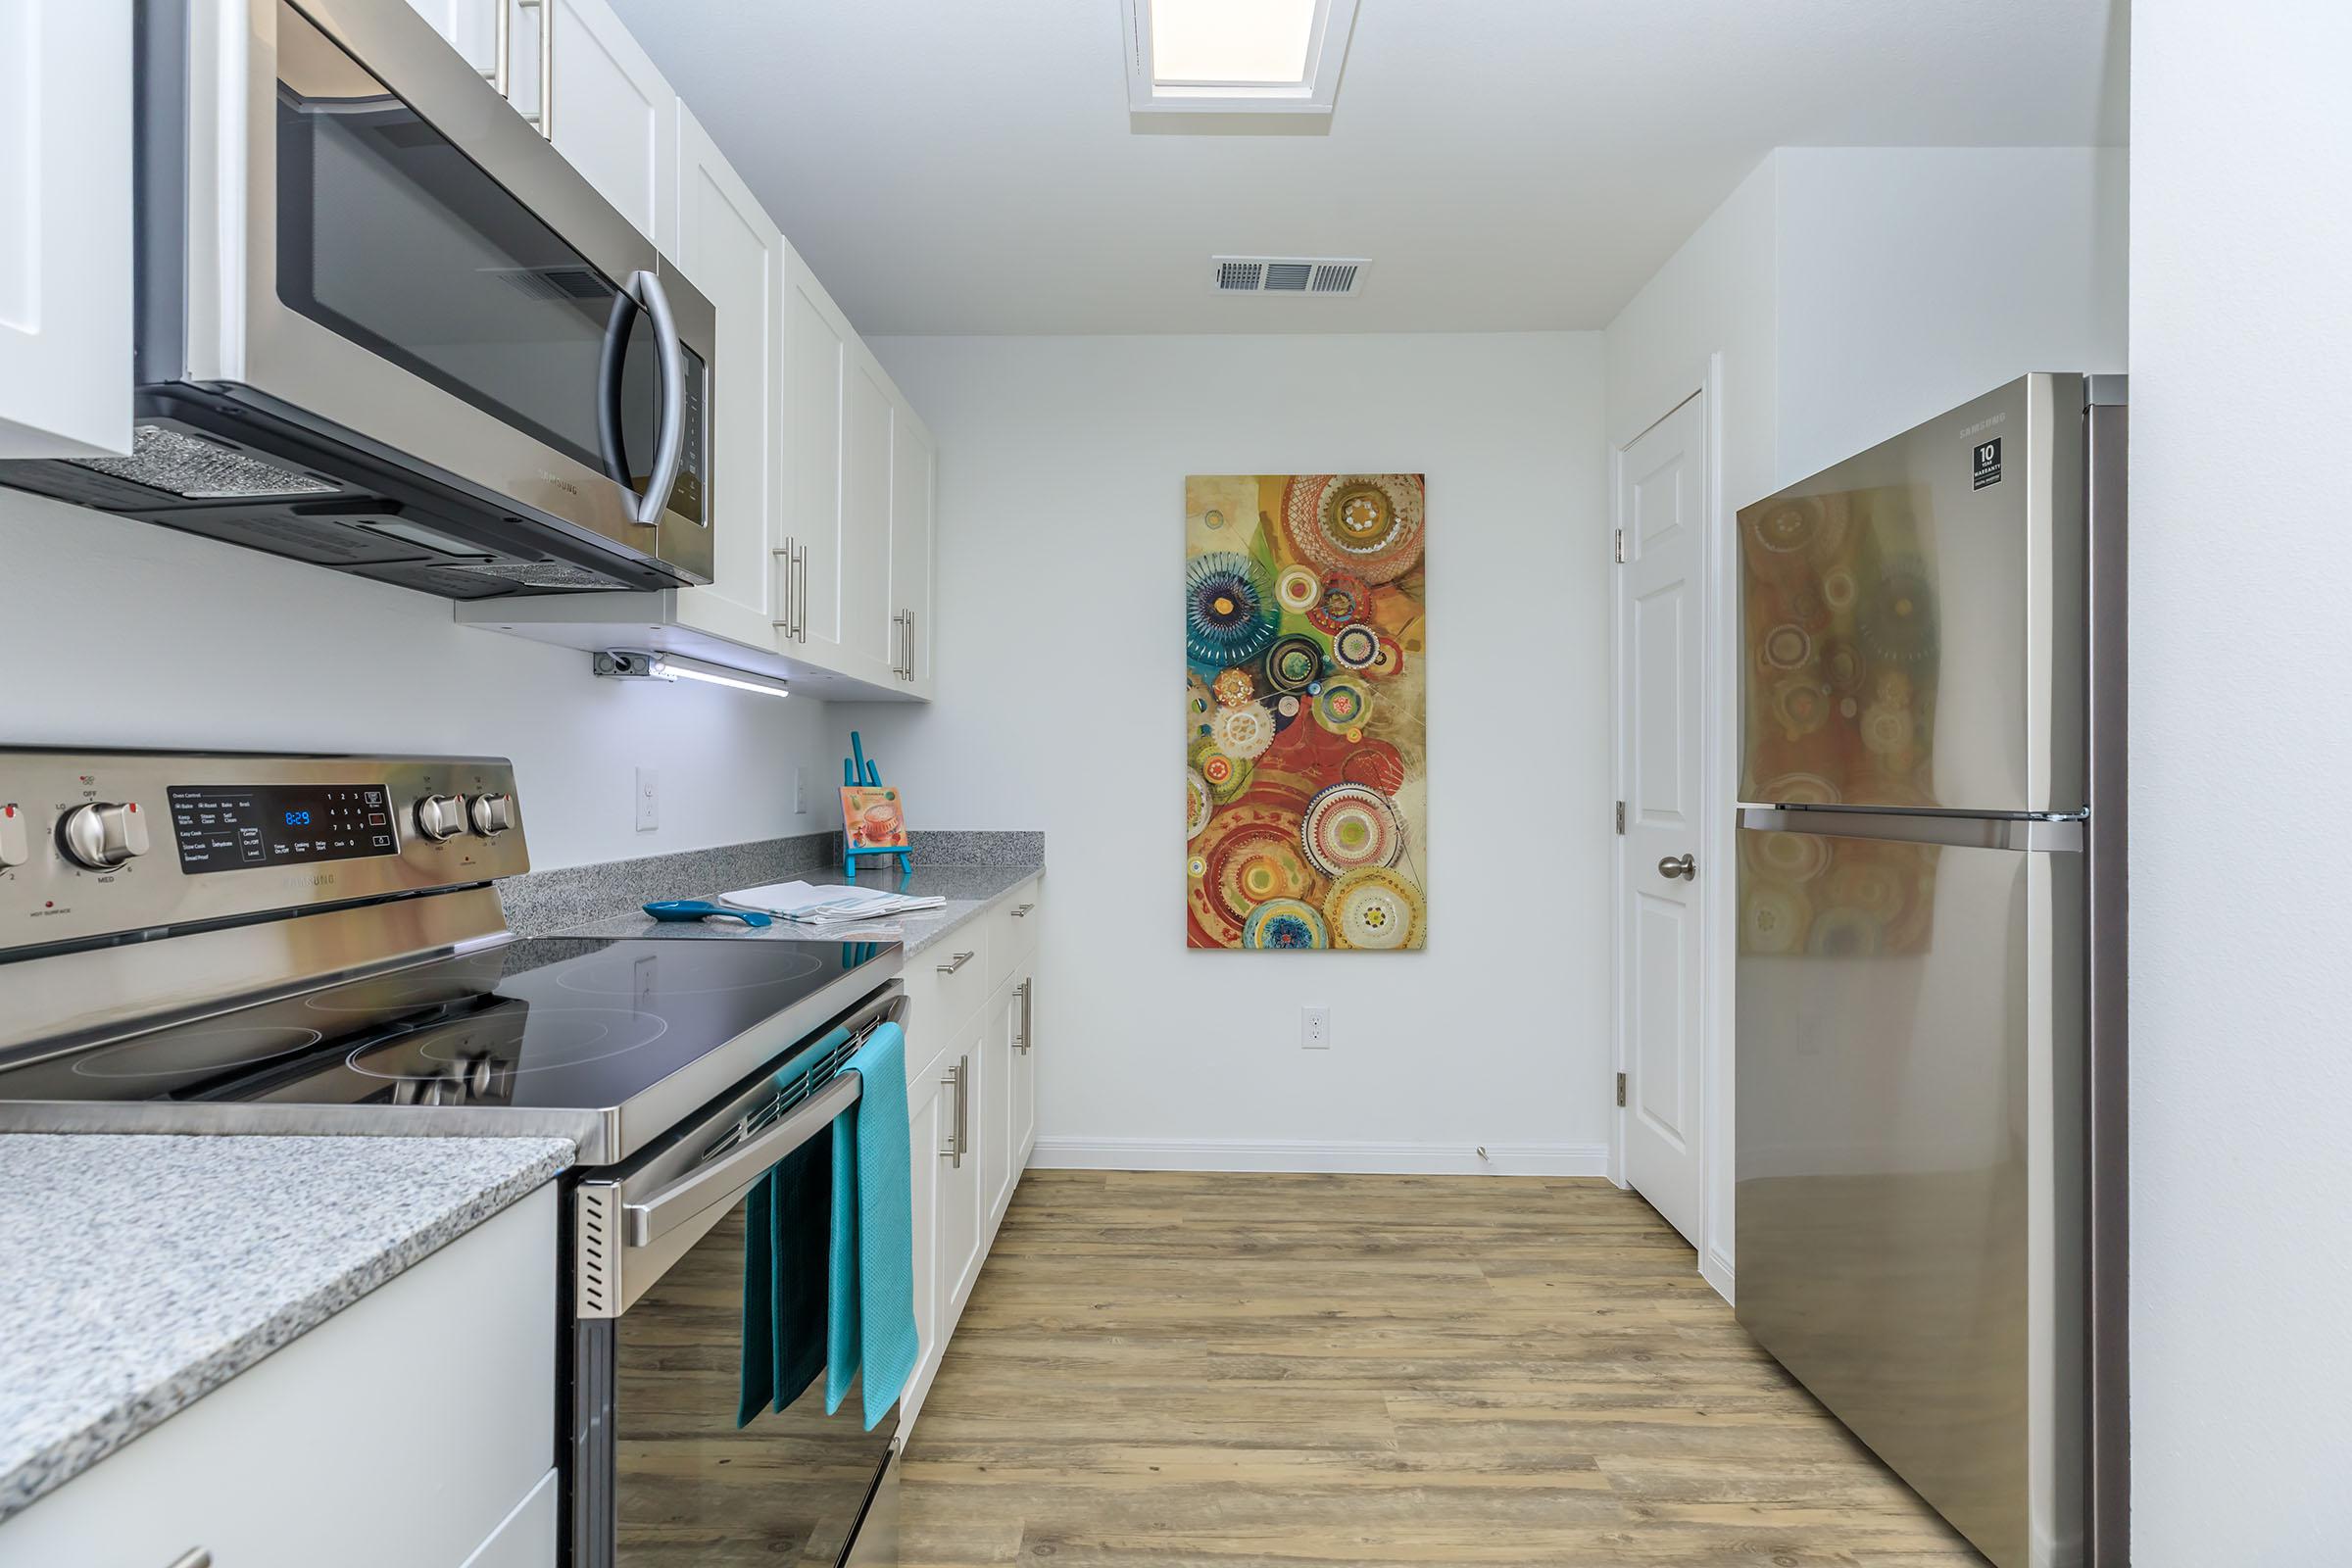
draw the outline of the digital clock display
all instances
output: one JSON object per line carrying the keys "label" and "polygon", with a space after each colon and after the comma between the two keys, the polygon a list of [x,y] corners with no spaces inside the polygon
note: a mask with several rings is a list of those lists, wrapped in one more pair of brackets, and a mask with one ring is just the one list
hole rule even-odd
{"label": "digital clock display", "polygon": [[190,874],[398,854],[398,841],[387,788],[379,782],[321,786],[231,785],[171,786],[168,795],[181,868]]}

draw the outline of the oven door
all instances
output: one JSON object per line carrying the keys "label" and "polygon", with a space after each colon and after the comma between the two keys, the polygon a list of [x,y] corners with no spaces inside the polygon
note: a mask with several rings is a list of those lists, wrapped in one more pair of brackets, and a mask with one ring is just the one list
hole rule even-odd
{"label": "oven door", "polygon": [[[736,1428],[745,1281],[745,1200],[761,1175],[856,1102],[860,1082],[818,1070],[814,1089],[777,1114],[772,1081],[764,1072],[628,1165],[578,1183],[571,1196],[575,1319],[570,1344],[566,1521],[569,1568],[677,1568],[735,1560],[860,1567],[896,1563],[896,1409],[868,1432],[856,1391],[828,1417],[821,1378],[793,1405]],[[829,1027],[850,1033],[827,1055],[844,1060],[864,1033],[903,1010],[903,990],[894,982]]]}
{"label": "oven door", "polygon": [[145,358],[150,336],[177,336],[183,357],[173,377],[387,455],[547,527],[663,564],[685,580],[709,581],[712,564],[708,449],[715,310],[403,0],[236,0],[188,7],[151,0],[144,26],[182,32],[184,83],[184,296],[175,334],[142,332],[142,381],[157,379]]}

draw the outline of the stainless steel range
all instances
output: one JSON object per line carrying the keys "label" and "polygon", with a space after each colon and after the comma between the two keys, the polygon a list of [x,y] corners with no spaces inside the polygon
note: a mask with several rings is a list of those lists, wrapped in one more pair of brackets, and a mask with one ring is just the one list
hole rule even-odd
{"label": "stainless steel range", "polygon": [[[733,1317],[709,1312],[708,1292],[741,1280],[743,1200],[761,1175],[858,1100],[858,1076],[833,1074],[869,1030],[902,1011],[896,945],[512,937],[491,881],[526,870],[525,809],[508,761],[492,760],[0,750],[0,1131],[561,1135],[578,1145],[565,1201],[566,1560],[578,1568],[656,1563],[736,1541],[800,1561],[871,1561],[888,1529],[865,1528],[895,1442],[896,1415],[870,1432],[808,1399],[736,1431],[733,1376],[707,1391],[649,1347],[702,1339],[731,1367]],[[738,1461],[776,1482],[748,1511],[716,1493],[702,1518],[677,1519],[678,1478],[724,1479]]]}

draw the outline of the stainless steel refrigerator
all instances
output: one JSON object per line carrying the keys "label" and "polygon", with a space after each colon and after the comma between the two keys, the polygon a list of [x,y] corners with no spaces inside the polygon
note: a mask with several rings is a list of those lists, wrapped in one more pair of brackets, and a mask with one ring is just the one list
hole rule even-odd
{"label": "stainless steel refrigerator", "polygon": [[1738,836],[1736,1264],[1738,1316],[1767,1349],[1999,1568],[2123,1563],[2128,1548],[2124,1353],[2124,388],[2121,378],[2033,373],[1740,512],[1743,751]]}

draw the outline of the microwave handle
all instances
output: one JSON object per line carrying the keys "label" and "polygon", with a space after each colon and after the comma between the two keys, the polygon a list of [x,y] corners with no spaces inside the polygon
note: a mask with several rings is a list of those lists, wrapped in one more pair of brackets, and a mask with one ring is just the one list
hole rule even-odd
{"label": "microwave handle", "polygon": [[632,273],[623,289],[646,309],[654,327],[660,354],[662,408],[655,461],[645,494],[635,504],[635,521],[644,526],[658,525],[677,480],[683,454],[687,393],[682,343],[665,291],[654,270],[642,270]]}

